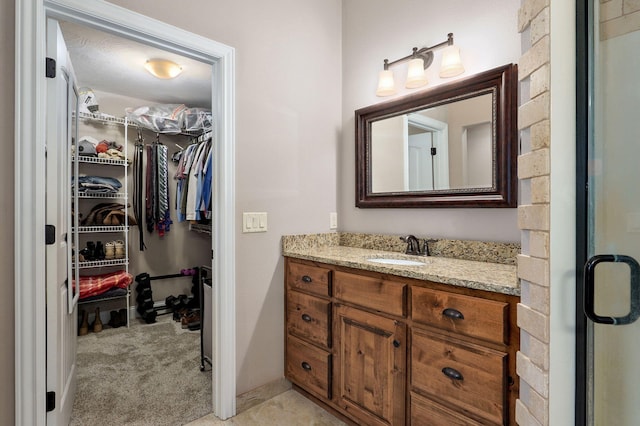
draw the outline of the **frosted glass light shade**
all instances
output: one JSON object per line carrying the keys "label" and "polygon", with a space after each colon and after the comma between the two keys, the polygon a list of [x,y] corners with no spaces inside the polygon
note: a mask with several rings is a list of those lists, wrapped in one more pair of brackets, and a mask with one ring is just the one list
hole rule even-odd
{"label": "frosted glass light shade", "polygon": [[458,47],[454,45],[450,45],[443,49],[442,54],[442,62],[440,71],[439,75],[443,78],[453,77],[461,74],[464,72],[464,68],[462,64]]}
{"label": "frosted glass light shade", "polygon": [[425,73],[424,66],[424,60],[420,58],[410,59],[408,66],[408,70],[405,85],[406,88],[416,88],[424,86],[428,83]]}
{"label": "frosted glass light shade", "polygon": [[182,67],[176,63],[168,60],[160,59],[151,59],[146,62],[144,66],[147,71],[154,76],[160,79],[171,79],[177,77],[182,71]]}
{"label": "frosted glass light shade", "polygon": [[376,95],[382,97],[391,95],[396,93],[394,80],[392,70],[383,70],[379,72],[378,87],[376,91]]}

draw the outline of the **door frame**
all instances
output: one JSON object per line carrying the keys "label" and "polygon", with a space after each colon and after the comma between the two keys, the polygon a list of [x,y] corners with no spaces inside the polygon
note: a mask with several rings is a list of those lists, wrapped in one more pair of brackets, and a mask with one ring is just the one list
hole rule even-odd
{"label": "door frame", "polygon": [[588,416],[588,358],[587,353],[588,349],[589,333],[588,321],[583,309],[584,289],[584,272],[583,268],[588,258],[588,173],[589,139],[590,129],[592,125],[590,101],[592,82],[592,59],[593,35],[590,31],[593,17],[593,2],[589,0],[577,0],[576,5],[576,263],[575,268],[576,274],[575,351],[576,355],[575,374],[575,425],[587,425]]}
{"label": "door frame", "polygon": [[215,155],[216,179],[213,188],[215,201],[212,245],[213,259],[213,320],[213,400],[214,414],[223,420],[235,415],[236,380],[235,299],[235,52],[233,48],[106,2],[82,0],[26,0],[16,2],[15,107],[15,282],[15,424],[46,425],[46,307],[44,294],[45,278],[44,268],[36,266],[45,264],[44,228],[45,224],[45,127],[46,121],[45,61],[46,17],[75,22],[209,63],[213,68],[212,109],[217,117]]}

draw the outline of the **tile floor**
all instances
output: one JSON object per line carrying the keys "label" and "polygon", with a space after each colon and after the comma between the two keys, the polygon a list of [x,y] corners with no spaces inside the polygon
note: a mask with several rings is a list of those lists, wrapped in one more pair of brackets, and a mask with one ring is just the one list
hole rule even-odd
{"label": "tile floor", "polygon": [[212,414],[187,424],[186,426],[202,426],[225,425],[250,426],[342,426],[347,425],[294,390],[289,390],[244,411],[232,418],[225,421],[219,420]]}

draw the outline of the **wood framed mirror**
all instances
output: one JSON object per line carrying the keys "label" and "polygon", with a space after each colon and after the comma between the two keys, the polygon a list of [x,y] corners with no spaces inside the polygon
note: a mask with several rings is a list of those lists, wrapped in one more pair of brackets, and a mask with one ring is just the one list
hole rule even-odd
{"label": "wood framed mirror", "polygon": [[356,160],[356,206],[363,208],[487,207],[517,207],[517,65],[509,64],[418,93],[356,110],[355,114]]}

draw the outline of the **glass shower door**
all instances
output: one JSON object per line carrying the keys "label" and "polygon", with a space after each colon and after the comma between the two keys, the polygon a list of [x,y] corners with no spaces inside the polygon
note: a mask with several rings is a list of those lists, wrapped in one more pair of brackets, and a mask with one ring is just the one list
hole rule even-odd
{"label": "glass shower door", "polygon": [[585,102],[587,138],[585,239],[587,263],[584,268],[584,312],[586,316],[586,352],[584,361],[586,396],[585,415],[588,425],[638,425],[640,415],[640,320],[640,267],[635,259],[640,259],[640,133],[638,126],[640,119],[640,4],[628,1],[620,2],[614,8],[614,1],[587,0],[586,13],[586,67]]}

